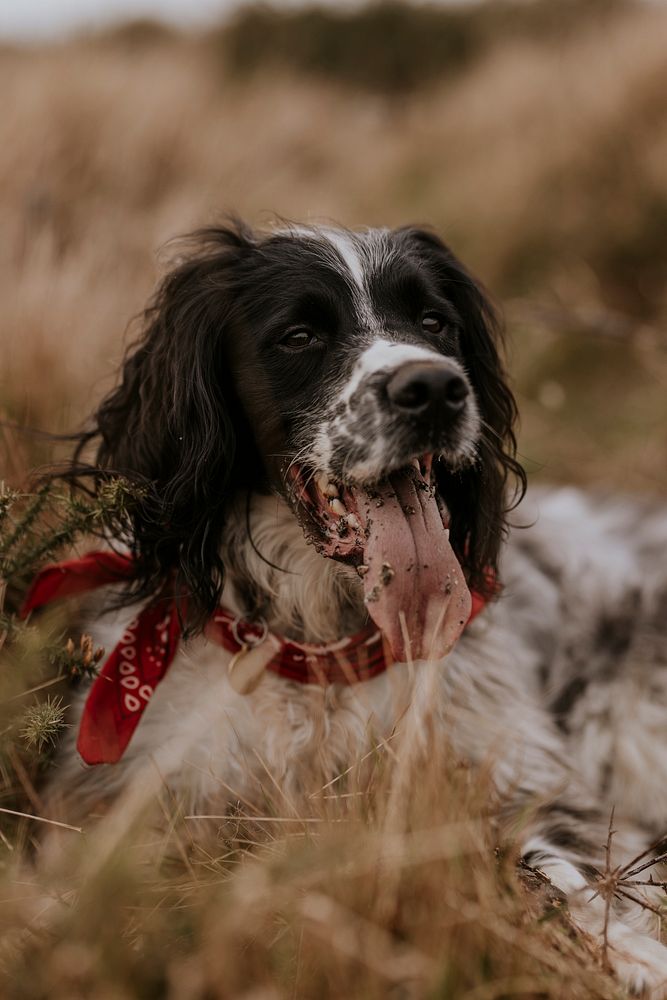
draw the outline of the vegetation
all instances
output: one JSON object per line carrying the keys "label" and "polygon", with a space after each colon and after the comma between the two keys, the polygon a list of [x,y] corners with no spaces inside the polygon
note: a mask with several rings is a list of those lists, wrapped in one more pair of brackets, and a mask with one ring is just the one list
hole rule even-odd
{"label": "vegetation", "polygon": [[221,30],[219,38],[222,56],[231,71],[241,76],[278,67],[389,95],[398,95],[471,69],[489,49],[509,38],[553,41],[581,29],[589,20],[598,24],[626,4],[623,0],[533,0],[532,4],[514,0],[492,0],[468,6],[442,6],[406,3],[401,0],[381,0],[356,8],[332,8],[312,6],[286,13],[275,7],[260,6],[240,9],[231,23]]}
{"label": "vegetation", "polygon": [[[0,995],[13,999],[287,997],[597,998],[621,995],[584,939],[573,936],[559,900],[542,884],[527,893],[486,779],[406,724],[331,787],[293,808],[268,787],[263,815],[241,803],[221,820],[188,819],[167,792],[100,821],[51,826],[41,792],[75,682],[86,684],[98,661],[96,636],[81,636],[74,616],[59,611],[24,624],[14,612],[36,566],[99,528],[127,498],[117,483],[101,508],[29,485],[28,470],[64,454],[68,448],[39,433],[75,430],[115,375],[129,319],[141,310],[171,251],[155,252],[166,240],[232,209],[261,225],[273,216],[331,218],[350,225],[428,223],[437,227],[502,302],[507,317],[511,365],[523,417],[520,447],[533,482],[574,481],[602,488],[663,492],[667,484],[667,239],[667,105],[667,11],[657,5],[587,0],[507,1],[453,9],[384,3],[350,12],[244,10],[224,29],[190,37],[146,23],[41,49],[0,49],[0,84],[8,97],[0,121],[0,343],[0,457],[0,893]],[[46,830],[39,871],[25,867]]]}
{"label": "vegetation", "polygon": [[[75,645],[58,617],[25,624],[4,609],[6,643],[0,663],[0,882],[4,898],[0,914],[0,995],[11,1000],[70,1000],[74,998],[171,998],[199,1000],[234,997],[473,997],[528,996],[587,1000],[618,995],[599,955],[574,933],[557,893],[533,872],[519,877],[512,841],[485,775],[475,773],[431,737],[421,715],[407,713],[398,731],[375,745],[346,771],[298,804],[278,792],[267,777],[262,811],[240,798],[226,816],[186,815],[181,802],[159,785],[130,785],[116,809],[85,818],[81,826],[51,818],[42,796],[57,741],[67,727],[66,705],[84,664],[90,673],[98,659],[88,636]],[[34,518],[35,503],[47,506],[44,492],[31,500],[13,495],[7,503],[14,523],[3,527],[3,541],[25,525],[27,542],[13,545],[16,566],[31,561],[36,536],[50,553],[61,543],[56,528]],[[48,495],[49,506],[60,506],[60,518],[85,530],[88,522],[69,498]],[[122,489],[105,498],[104,516],[114,519]]]}

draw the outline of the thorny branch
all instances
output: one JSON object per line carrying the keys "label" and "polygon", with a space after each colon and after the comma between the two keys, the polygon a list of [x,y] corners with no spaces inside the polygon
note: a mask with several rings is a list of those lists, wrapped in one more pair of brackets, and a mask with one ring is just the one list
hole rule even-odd
{"label": "thorny branch", "polygon": [[641,860],[664,845],[665,839],[664,835],[654,841],[640,853],[624,865],[612,867],[611,858],[612,840],[617,831],[613,829],[614,808],[612,808],[605,847],[605,868],[598,881],[596,895],[601,895],[605,903],[605,915],[603,933],[603,959],[605,966],[609,968],[608,949],[608,930],[612,903],[614,899],[626,899],[661,918],[665,915],[664,907],[632,891],[633,887],[645,886],[651,888],[660,889],[667,894],[667,882],[655,880],[652,875],[647,880],[634,880],[634,876],[650,868],[667,861],[667,853],[660,853],[638,865]]}

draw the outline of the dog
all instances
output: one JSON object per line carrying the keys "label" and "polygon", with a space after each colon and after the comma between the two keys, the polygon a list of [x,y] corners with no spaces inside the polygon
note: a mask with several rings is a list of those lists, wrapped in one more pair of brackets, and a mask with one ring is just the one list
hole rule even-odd
{"label": "dog", "polygon": [[67,737],[51,785],[51,795],[72,807],[116,796],[150,759],[191,809],[223,808],[229,790],[251,796],[261,759],[287,794],[296,796],[340,774],[367,750],[370,733],[389,734],[423,671],[435,664],[429,707],[438,730],[463,759],[491,765],[496,788],[511,813],[534,807],[521,855],[565,894],[574,921],[607,948],[620,978],[634,991],[666,996],[667,956],[649,911],[624,899],[608,913],[596,887],[613,807],[617,862],[639,855],[667,829],[667,799],[659,792],[667,767],[664,735],[667,709],[667,512],[656,505],[592,498],[568,488],[536,495],[511,513],[526,488],[513,434],[517,408],[501,361],[501,327],[485,292],[435,233],[420,228],[349,230],[335,227],[286,225],[261,234],[233,221],[195,234],[145,312],[142,336],[126,356],[119,384],[102,403],[72,465],[80,477],[86,450],[96,445],[91,488],[120,473],[138,487],[120,539],[128,551],[96,556],[89,587],[109,585],[116,607],[89,627],[112,655],[88,698],[80,698],[78,747]]}

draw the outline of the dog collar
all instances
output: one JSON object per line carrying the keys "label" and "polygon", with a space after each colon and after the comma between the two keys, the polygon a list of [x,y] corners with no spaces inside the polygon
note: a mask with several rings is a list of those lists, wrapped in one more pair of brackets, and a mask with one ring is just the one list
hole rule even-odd
{"label": "dog collar", "polygon": [[[76,748],[87,764],[114,763],[122,757],[154,691],[167,672],[177,652],[183,632],[179,604],[173,596],[164,596],[148,604],[128,625],[91,687],[81,719]],[[394,661],[380,631],[372,623],[354,635],[330,644],[302,644],[271,633],[266,623],[241,619],[220,606],[204,627],[206,638],[234,654],[228,666],[230,684],[240,693],[249,693],[267,671],[296,683],[320,685],[351,685],[372,679],[386,670]],[[21,617],[54,601],[133,579],[135,566],[131,557],[97,550],[81,558],[48,565],[35,577],[20,611]],[[469,623],[486,607],[487,599],[473,590]]]}

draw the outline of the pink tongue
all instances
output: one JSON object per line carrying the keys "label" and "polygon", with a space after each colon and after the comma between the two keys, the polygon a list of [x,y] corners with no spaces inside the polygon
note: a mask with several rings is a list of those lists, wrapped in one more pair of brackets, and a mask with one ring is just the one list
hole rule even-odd
{"label": "pink tongue", "polygon": [[357,501],[368,535],[364,551],[364,562],[368,569],[363,578],[365,599],[369,613],[388,641],[395,661],[441,658],[452,650],[470,616],[471,597],[459,563],[449,542],[434,493],[414,472],[394,474],[374,492],[358,491]]}

